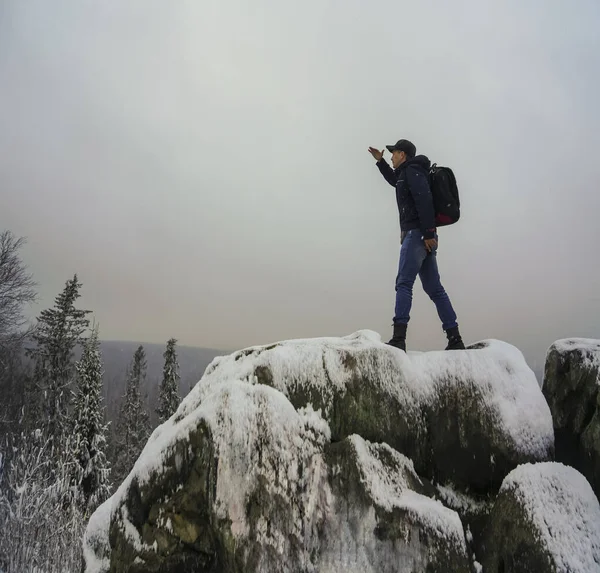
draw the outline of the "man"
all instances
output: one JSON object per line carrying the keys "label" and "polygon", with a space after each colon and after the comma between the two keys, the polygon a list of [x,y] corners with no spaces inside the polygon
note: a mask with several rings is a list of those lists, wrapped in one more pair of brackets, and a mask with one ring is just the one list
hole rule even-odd
{"label": "man", "polygon": [[395,285],[396,291],[395,316],[393,322],[393,338],[387,343],[406,352],[406,333],[411,311],[413,286],[418,274],[425,291],[435,304],[448,340],[447,350],[464,349],[465,347],[458,329],[457,318],[449,298],[441,283],[437,265],[437,238],[433,201],[428,181],[429,159],[422,155],[416,156],[416,146],[408,140],[401,139],[394,146],[385,146],[391,153],[392,169],[383,157],[383,152],[369,146],[369,151],[376,160],[379,170],[388,183],[395,187],[400,218],[401,236],[401,245],[399,267]]}

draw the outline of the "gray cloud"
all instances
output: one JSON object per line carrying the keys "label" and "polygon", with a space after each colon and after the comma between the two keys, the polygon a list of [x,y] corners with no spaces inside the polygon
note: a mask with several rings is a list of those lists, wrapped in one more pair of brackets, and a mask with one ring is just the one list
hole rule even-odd
{"label": "gray cloud", "polygon": [[[564,336],[600,336],[600,266],[597,261],[600,165],[593,158],[600,146],[598,4],[581,0],[575,9],[560,2],[476,2],[367,3],[314,0],[302,3],[254,2],[15,2],[0,7],[0,225],[30,238],[25,257],[41,286],[41,302],[32,314],[49,305],[68,277],[77,272],[84,284],[82,303],[95,311],[104,337],[162,342],[174,335],[185,344],[231,348],[291,337],[337,335],[368,327],[389,336],[399,244],[396,206],[392,188],[382,181],[366,149],[409,137],[433,160],[453,167],[460,181],[464,216],[457,226],[442,230],[439,258],[443,281],[457,309],[466,339],[502,338],[522,348],[531,360],[540,360],[551,341]],[[443,338],[435,311],[417,283],[410,332],[412,348],[439,348]]]}

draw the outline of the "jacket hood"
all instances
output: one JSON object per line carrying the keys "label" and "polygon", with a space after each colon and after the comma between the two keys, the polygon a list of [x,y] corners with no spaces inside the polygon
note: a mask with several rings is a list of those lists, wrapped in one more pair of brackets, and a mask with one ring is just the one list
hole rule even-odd
{"label": "jacket hood", "polygon": [[423,155],[418,155],[413,158],[406,161],[399,167],[402,168],[412,166],[417,166],[422,168],[428,171],[431,165],[429,158]]}

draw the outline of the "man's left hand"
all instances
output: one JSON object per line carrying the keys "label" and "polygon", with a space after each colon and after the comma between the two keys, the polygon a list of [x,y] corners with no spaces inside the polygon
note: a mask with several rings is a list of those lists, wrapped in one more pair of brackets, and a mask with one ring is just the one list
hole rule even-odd
{"label": "man's left hand", "polygon": [[424,240],[425,246],[428,252],[432,252],[433,249],[437,248],[437,240],[434,238],[430,239],[426,239]]}

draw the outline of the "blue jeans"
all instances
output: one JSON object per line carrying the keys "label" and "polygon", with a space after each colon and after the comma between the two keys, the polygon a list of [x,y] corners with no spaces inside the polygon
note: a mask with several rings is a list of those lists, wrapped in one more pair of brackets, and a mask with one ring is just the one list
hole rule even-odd
{"label": "blue jeans", "polygon": [[398,274],[396,280],[396,299],[394,323],[409,324],[413,286],[418,274],[424,290],[435,304],[444,330],[457,326],[457,318],[449,298],[441,283],[437,263],[437,248],[429,253],[426,248],[419,229],[408,231],[401,245]]}

